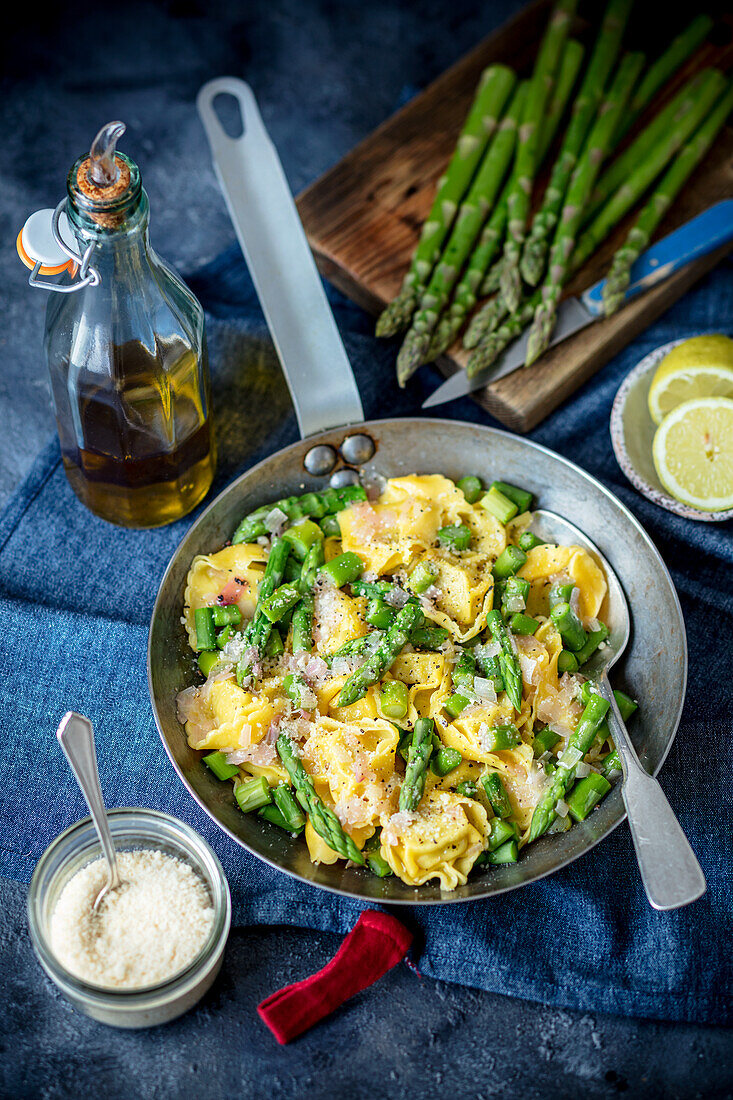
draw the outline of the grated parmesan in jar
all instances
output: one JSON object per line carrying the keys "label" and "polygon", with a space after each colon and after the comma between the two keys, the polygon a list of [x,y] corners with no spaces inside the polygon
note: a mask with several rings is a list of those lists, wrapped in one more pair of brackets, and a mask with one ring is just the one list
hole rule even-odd
{"label": "grated parmesan in jar", "polygon": [[72,877],[62,890],[50,921],[50,943],[59,962],[81,980],[106,988],[135,989],[165,982],[186,968],[200,952],[210,935],[214,920],[214,911],[208,890],[199,875],[186,862],[158,850],[119,852],[117,858],[122,886],[105,895],[95,913],[92,905],[108,877],[106,860],[99,858],[86,865]]}

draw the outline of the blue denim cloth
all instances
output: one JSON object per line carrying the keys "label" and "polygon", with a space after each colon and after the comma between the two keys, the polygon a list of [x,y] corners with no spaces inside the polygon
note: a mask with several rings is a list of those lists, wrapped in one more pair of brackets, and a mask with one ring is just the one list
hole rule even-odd
{"label": "blue denim cloth", "polygon": [[[592,855],[536,884],[489,901],[399,913],[417,932],[415,963],[427,975],[516,996],[585,1010],[714,1023],[733,1023],[731,1000],[731,714],[733,707],[733,604],[731,523],[713,526],[685,522],[643,500],[626,482],[613,459],[608,430],[610,404],[623,376],[650,348],[686,333],[730,328],[733,317],[733,268],[719,268],[534,432],[531,437],[578,462],[615,491],[645,525],[672,571],[683,606],[690,642],[690,682],[682,723],[661,780],[700,858],[709,886],[704,899],[679,912],[657,913],[646,903],[626,825],[618,829]],[[192,519],[150,533],[111,528],[81,508],[68,485],[53,440],[0,519],[0,547],[3,779],[0,785],[1,873],[27,882],[39,855],[56,834],[85,813],[84,803],[53,737],[61,713],[74,708],[94,719],[103,784],[109,805],[146,805],[170,812],[189,822],[209,840],[223,861],[231,886],[237,923],[290,924],[346,932],[363,906],[296,882],[255,859],[228,839],[197,807],[173,771],[157,736],[146,688],[146,630],[158,584],[169,558]],[[221,456],[217,488],[242,469],[298,437],[295,420],[248,273],[235,247],[188,280],[207,308]],[[367,416],[418,414],[421,400],[440,381],[435,369],[425,368],[405,393],[393,381],[395,347],[373,338],[373,321],[335,292],[328,292],[358,380]],[[483,424],[491,419],[467,398],[446,408],[444,414]]]}

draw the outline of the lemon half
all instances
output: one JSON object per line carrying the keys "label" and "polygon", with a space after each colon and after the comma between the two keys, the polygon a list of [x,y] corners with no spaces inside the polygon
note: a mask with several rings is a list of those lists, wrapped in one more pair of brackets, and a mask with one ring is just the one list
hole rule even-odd
{"label": "lemon half", "polygon": [[663,486],[674,498],[697,509],[714,512],[733,508],[733,399],[720,397],[708,397],[687,401],[677,406],[664,420],[654,436],[653,457],[656,470]]}
{"label": "lemon half", "polygon": [[653,377],[648,396],[649,411],[654,422],[659,425],[665,416],[682,403],[702,397],[724,397],[733,398],[733,340],[723,335],[708,335],[690,338],[671,350],[661,361]]}

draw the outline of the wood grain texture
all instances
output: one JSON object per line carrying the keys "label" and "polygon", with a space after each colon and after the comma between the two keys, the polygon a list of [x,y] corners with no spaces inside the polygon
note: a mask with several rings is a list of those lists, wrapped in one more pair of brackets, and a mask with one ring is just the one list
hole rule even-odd
{"label": "wood grain texture", "polygon": [[[397,293],[433,198],[436,184],[449,159],[483,67],[495,61],[510,64],[522,75],[529,73],[542,33],[551,0],[536,0],[511,21],[467,54],[376,130],[298,197],[298,208],[319,267],[323,274],[350,298],[375,315]],[[520,369],[471,395],[504,424],[517,431],[529,431],[673,303],[725,254],[726,248],[692,263],[609,318],[594,324],[546,353],[530,370]],[[658,239],[715,202],[733,195],[733,129],[728,125],[680,195],[653,239]],[[722,16],[710,41],[704,44],[651,106],[647,117],[667,101],[691,75],[711,63],[728,70],[733,62],[733,15]],[[566,295],[577,294],[602,277],[635,216],[632,211],[566,288]],[[647,16],[635,14],[628,36],[628,47],[645,49],[654,58],[662,46],[653,4]],[[437,363],[446,376],[465,364],[468,355],[458,343]],[[590,43],[593,35],[588,25],[578,20],[573,33]],[[540,197],[547,172],[536,191]]]}

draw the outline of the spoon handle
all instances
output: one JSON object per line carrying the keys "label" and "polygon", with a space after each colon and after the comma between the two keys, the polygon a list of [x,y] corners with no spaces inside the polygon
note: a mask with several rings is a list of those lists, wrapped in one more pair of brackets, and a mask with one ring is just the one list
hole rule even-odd
{"label": "spoon handle", "polygon": [[617,706],[607,677],[604,672],[599,685],[600,691],[610,704],[608,717],[615,745],[622,762],[624,777],[622,791],[641,876],[650,903],[656,910],[667,910],[682,907],[696,900],[705,892],[706,882],[700,865],[658,781],[647,773],[639,761]]}
{"label": "spoon handle", "polygon": [[108,864],[110,877],[109,887],[114,889],[120,882],[115,849],[110,830],[100,784],[92,722],[88,718],[75,712],[66,712],[57,730],[57,738],[81,789],[90,812],[103,852]]}

